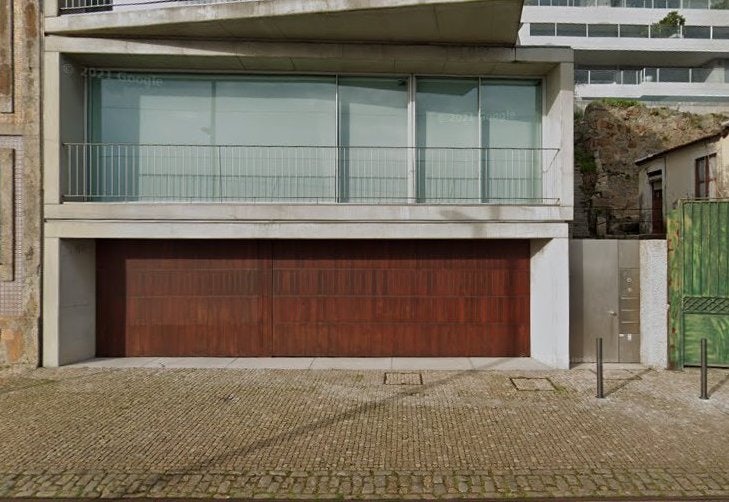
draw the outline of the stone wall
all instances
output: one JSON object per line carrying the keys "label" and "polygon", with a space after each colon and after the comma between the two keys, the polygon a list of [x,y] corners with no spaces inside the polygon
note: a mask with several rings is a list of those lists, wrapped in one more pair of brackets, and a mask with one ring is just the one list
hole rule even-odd
{"label": "stone wall", "polygon": [[645,216],[638,213],[638,168],[635,164],[635,160],[664,149],[688,142],[721,129],[721,124],[729,115],[719,114],[694,114],[666,108],[651,107],[626,101],[606,102],[597,101],[589,104],[575,119],[575,223],[572,236],[580,238],[630,233],[630,227],[635,227],[637,234],[637,220]]}
{"label": "stone wall", "polygon": [[40,268],[40,178],[40,57],[41,15],[39,0],[1,0],[0,8],[0,367],[10,365],[37,365],[39,360]]}

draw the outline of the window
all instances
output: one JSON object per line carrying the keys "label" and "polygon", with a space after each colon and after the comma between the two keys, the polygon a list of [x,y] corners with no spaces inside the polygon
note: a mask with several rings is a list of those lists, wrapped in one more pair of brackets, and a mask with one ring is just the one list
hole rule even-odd
{"label": "window", "polygon": [[555,36],[555,23],[530,23],[530,36]]}
{"label": "window", "polygon": [[729,27],[723,26],[712,26],[712,39],[729,39]]}
{"label": "window", "polygon": [[683,26],[683,37],[691,39],[711,39],[711,28],[708,26]]}
{"label": "window", "polygon": [[585,37],[587,33],[587,29],[585,24],[563,23],[558,23],[556,29],[557,36],[576,37]]}
{"label": "window", "polygon": [[714,188],[715,178],[716,154],[710,155],[696,159],[695,164],[695,196],[698,198],[708,198],[714,196]]}
{"label": "window", "polygon": [[103,71],[89,79],[89,142],[96,144],[80,154],[93,154],[79,183],[94,185],[87,190],[93,200],[218,200],[371,202],[376,201],[406,202],[415,195],[422,201],[479,201],[487,198],[517,200],[541,197],[541,89],[540,81],[472,78],[269,75],[202,75],[120,73]]}
{"label": "window", "polygon": [[648,26],[644,25],[620,25],[620,38],[648,38]]}
{"label": "window", "polygon": [[588,37],[607,37],[614,38],[618,37],[618,25],[604,24],[592,24],[588,26]]}

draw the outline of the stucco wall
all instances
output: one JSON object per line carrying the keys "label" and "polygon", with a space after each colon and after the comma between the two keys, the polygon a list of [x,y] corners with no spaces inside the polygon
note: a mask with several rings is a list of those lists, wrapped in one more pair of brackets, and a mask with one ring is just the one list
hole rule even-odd
{"label": "stucco wall", "polygon": [[642,240],[640,244],[640,259],[641,307],[640,311],[641,319],[641,363],[651,366],[663,368],[667,367],[667,267],[667,246],[665,240]]}
{"label": "stucco wall", "polygon": [[40,8],[38,0],[3,0],[0,4],[0,165],[3,188],[0,194],[0,367],[10,365],[37,365],[39,353],[38,338],[40,291],[40,160],[40,127],[39,123],[40,103]]}

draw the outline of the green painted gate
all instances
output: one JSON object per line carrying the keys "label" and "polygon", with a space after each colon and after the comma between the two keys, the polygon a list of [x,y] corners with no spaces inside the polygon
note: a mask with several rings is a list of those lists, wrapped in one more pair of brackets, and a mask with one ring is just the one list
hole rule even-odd
{"label": "green painted gate", "polygon": [[699,364],[700,340],[706,337],[708,341],[708,360],[711,365],[729,367],[729,201],[681,201],[675,210],[668,216],[668,291],[670,307],[669,312],[669,367],[674,368]]}

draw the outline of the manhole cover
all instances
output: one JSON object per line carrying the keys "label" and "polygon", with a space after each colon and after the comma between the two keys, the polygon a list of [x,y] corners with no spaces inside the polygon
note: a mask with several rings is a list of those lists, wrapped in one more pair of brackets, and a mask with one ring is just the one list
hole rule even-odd
{"label": "manhole cover", "polygon": [[422,385],[423,382],[421,373],[413,372],[385,372],[384,385]]}
{"label": "manhole cover", "polygon": [[554,391],[555,388],[551,381],[547,378],[533,378],[519,377],[510,379],[515,388],[520,391]]}

